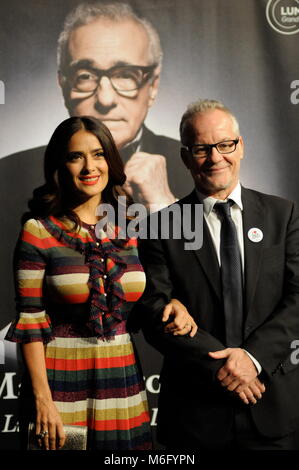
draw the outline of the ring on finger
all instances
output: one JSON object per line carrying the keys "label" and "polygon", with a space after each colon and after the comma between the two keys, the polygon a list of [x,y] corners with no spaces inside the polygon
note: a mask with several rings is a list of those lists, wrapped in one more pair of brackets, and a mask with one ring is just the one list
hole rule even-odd
{"label": "ring on finger", "polygon": [[35,436],[39,439],[42,439],[46,437],[48,435],[48,431],[47,430],[43,430],[45,431],[42,431],[38,434]]}

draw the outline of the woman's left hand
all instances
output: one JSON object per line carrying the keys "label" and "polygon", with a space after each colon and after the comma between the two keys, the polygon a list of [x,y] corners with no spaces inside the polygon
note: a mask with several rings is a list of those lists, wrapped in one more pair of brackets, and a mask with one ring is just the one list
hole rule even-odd
{"label": "woman's left hand", "polygon": [[188,312],[186,308],[178,299],[172,299],[165,307],[163,312],[162,321],[167,322],[170,316],[174,316],[173,321],[165,326],[165,333],[171,333],[174,335],[184,335],[189,334],[190,337],[193,337],[197,333],[198,328],[192,316]]}

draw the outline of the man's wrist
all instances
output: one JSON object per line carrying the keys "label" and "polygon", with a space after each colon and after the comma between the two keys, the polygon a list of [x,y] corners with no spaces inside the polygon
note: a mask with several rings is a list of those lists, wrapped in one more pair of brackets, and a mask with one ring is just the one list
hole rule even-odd
{"label": "man's wrist", "polygon": [[259,362],[245,349],[243,349],[244,353],[245,351],[246,353],[252,361],[255,366],[257,371],[257,375],[261,374],[262,368]]}

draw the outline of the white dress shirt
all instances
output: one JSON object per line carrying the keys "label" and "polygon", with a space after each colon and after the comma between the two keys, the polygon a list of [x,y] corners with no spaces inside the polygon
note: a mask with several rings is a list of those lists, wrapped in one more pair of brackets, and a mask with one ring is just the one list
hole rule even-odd
{"label": "white dress shirt", "polygon": [[[223,200],[218,200],[212,197],[208,197],[196,190],[199,200],[203,205],[204,217],[209,229],[210,234],[215,248],[219,264],[221,266],[220,251],[220,242],[221,220],[214,209],[214,205],[218,202],[225,202],[229,199]],[[239,182],[229,196],[229,197],[234,203],[231,208],[231,217],[236,227],[241,259],[243,278],[243,284],[244,282],[244,249],[243,226],[242,214],[243,206],[241,196],[241,186]],[[260,374],[262,368],[259,363],[248,351],[244,350],[252,360],[259,374]]]}

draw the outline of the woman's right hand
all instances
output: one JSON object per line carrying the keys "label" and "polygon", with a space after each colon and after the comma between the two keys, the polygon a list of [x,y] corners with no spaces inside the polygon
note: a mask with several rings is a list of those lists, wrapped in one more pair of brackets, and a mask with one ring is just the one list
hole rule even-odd
{"label": "woman's right hand", "polygon": [[168,333],[172,333],[174,336],[177,335],[183,336],[188,334],[191,337],[195,336],[198,329],[198,327],[193,318],[189,313],[186,307],[177,299],[172,298],[168,304],[164,307],[162,319],[163,322],[167,322],[171,316],[173,317],[173,321],[165,326],[164,332]]}
{"label": "woman's right hand", "polygon": [[43,437],[38,438],[39,445],[47,450],[57,450],[63,447],[65,440],[65,434],[62,421],[59,413],[57,409],[55,404],[51,398],[37,397],[36,400],[36,435],[40,435],[46,433]]}
{"label": "woman's right hand", "polygon": [[65,442],[65,435],[62,420],[60,415],[53,400],[47,376],[44,345],[41,341],[35,341],[22,344],[22,348],[24,359],[30,374],[32,385],[33,394],[35,399],[36,411],[36,435],[45,434],[38,439],[39,445],[48,450],[55,450],[61,448]]}

